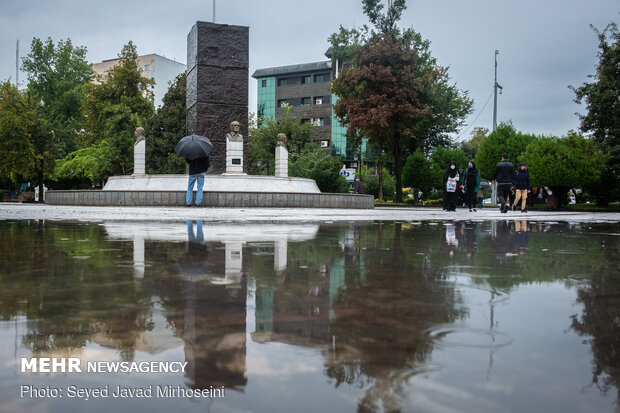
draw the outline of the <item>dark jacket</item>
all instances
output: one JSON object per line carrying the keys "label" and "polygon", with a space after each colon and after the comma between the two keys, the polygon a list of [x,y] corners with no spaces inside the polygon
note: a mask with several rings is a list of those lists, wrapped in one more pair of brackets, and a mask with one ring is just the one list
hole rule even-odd
{"label": "dark jacket", "polygon": [[530,177],[529,173],[526,168],[526,170],[517,170],[517,171],[512,182],[515,186],[516,189],[521,190],[529,190],[531,189],[530,182]]}
{"label": "dark jacket", "polygon": [[198,158],[194,160],[186,160],[189,165],[189,175],[194,175],[202,173],[207,171],[209,167],[209,158],[207,157],[201,157],[203,158]]}
{"label": "dark jacket", "polygon": [[465,170],[465,176],[464,180],[465,192],[470,194],[477,193],[480,183],[480,175],[478,170],[474,168],[469,168]]}
{"label": "dark jacket", "polygon": [[502,161],[498,163],[495,167],[493,174],[493,179],[500,183],[512,183],[514,175],[514,169],[515,171],[514,165],[510,162],[506,160],[502,160]]}

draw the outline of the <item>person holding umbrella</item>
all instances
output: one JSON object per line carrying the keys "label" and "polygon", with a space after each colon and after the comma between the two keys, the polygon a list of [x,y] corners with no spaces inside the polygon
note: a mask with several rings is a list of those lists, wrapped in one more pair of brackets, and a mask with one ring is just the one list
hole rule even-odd
{"label": "person holding umbrella", "polygon": [[195,205],[200,206],[202,201],[205,173],[209,167],[209,154],[212,150],[213,146],[209,139],[205,137],[197,135],[191,135],[183,138],[179,141],[175,147],[175,153],[179,156],[184,158],[189,166],[189,171],[188,186],[186,196],[186,207],[190,207],[192,203],[194,182],[196,184],[196,196]]}

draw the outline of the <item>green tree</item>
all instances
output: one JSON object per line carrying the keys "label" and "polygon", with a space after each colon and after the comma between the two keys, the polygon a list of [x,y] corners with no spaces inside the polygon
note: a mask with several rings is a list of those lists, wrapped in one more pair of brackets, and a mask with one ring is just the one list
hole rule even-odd
{"label": "green tree", "polygon": [[45,119],[50,135],[53,139],[52,145],[55,149],[57,156],[62,157],[76,149],[77,125],[83,118],[81,107],[84,96],[83,86],[92,80],[93,74],[91,66],[86,59],[86,47],[74,47],[70,39],[60,41],[55,45],[50,37],[45,43],[37,38],[33,38],[31,46],[31,51],[22,61],[22,68],[28,75],[28,90],[41,100],[40,115]]}
{"label": "green tree", "polygon": [[516,131],[512,124],[508,123],[501,123],[491,134],[485,138],[478,151],[475,159],[477,167],[481,172],[481,176],[487,179],[491,179],[496,165],[501,159],[501,154],[508,154],[509,160],[514,163],[523,159],[527,146],[537,138],[535,136],[526,134]]}
{"label": "green tree", "polygon": [[423,192],[424,195],[428,195],[431,191],[434,185],[433,180],[433,174],[432,163],[424,156],[420,150],[418,150],[407,157],[407,159],[403,168],[403,174],[402,181],[403,185],[418,189]]}
{"label": "green tree", "polygon": [[136,48],[131,41],[121,49],[119,56],[119,63],[109,70],[107,75],[98,79],[101,83],[85,85],[86,96],[83,106],[83,110],[86,116],[86,120],[84,124],[86,132],[80,136],[80,142],[82,149],[105,140],[109,143],[103,146],[108,150],[104,155],[104,172],[106,176],[117,174],[125,174],[131,172],[133,165],[134,130],[139,126],[144,125],[154,112],[152,86],[155,80],[143,78],[139,68]]}
{"label": "green tree", "polygon": [[604,161],[602,156],[595,147],[594,142],[573,133],[564,138],[544,137],[533,140],[527,147],[523,160],[527,163],[531,179],[531,184],[538,187],[549,186],[561,205],[567,192],[571,188],[589,188],[598,183]]}
{"label": "green tree", "polygon": [[308,178],[315,181],[321,192],[334,193],[348,193],[349,185],[344,177],[339,174],[343,164],[342,159],[329,156],[320,148],[316,144],[306,146],[304,150],[297,156],[296,155],[289,165],[289,176]]}
{"label": "green tree", "polygon": [[0,89],[0,158],[3,160],[0,163],[0,172],[9,176],[17,174],[25,174],[32,170],[34,163],[33,159],[34,155],[34,147],[30,137],[30,132],[33,126],[34,110],[25,97],[10,82],[6,81],[2,85]]}
{"label": "green tree", "polygon": [[[42,114],[42,106],[41,99],[29,92],[21,93],[9,82],[5,82],[0,89],[0,155],[3,160],[0,171],[15,178],[20,176],[26,179],[36,179],[39,186],[40,193],[43,193],[43,184],[45,176],[53,171],[54,164],[53,160],[56,152],[53,133],[46,118]],[[40,197],[39,202],[44,202],[43,197]]]}
{"label": "green tree", "polygon": [[176,77],[169,88],[163,99],[163,104],[152,119],[148,122],[146,130],[147,134],[146,156],[147,174],[172,174],[185,172],[185,161],[174,154],[174,148],[177,143],[186,133],[186,74],[184,73]]}
{"label": "green tree", "polygon": [[471,139],[460,144],[460,148],[466,153],[467,157],[471,160],[475,159],[477,153],[482,144],[489,133],[489,129],[482,127],[475,127],[471,133]]}
{"label": "green tree", "polygon": [[599,39],[599,60],[595,74],[588,76],[594,81],[585,83],[578,88],[570,87],[576,94],[575,102],[580,104],[585,101],[587,113],[579,116],[581,123],[580,130],[591,135],[598,148],[608,156],[601,177],[601,184],[593,188],[598,204],[605,205],[611,200],[620,200],[620,186],[608,184],[616,181],[620,173],[620,101],[618,97],[620,93],[620,33],[615,23],[610,23],[602,32],[593,27]]}
{"label": "green tree", "polygon": [[263,120],[259,128],[254,125],[249,128],[248,155],[248,166],[251,174],[260,175],[273,175],[275,171],[275,149],[277,142],[277,134],[284,133],[287,138],[287,148],[292,159],[296,159],[310,141],[313,126],[309,123],[300,124],[300,122],[289,117],[287,112],[282,120],[269,119]]}
{"label": "green tree", "polygon": [[[362,175],[363,189],[363,193],[373,195],[380,202],[394,200],[396,195],[396,186],[394,178],[390,174],[388,170],[384,167],[381,174],[375,173],[375,169],[372,168],[368,170],[363,170]],[[380,178],[382,181],[382,197],[381,199],[379,191],[380,183]]]}
{"label": "green tree", "polygon": [[[438,66],[429,51],[429,43],[411,29],[401,31],[395,25],[406,6],[404,0],[390,2],[385,14],[379,0],[363,0],[364,13],[379,32],[369,31],[365,26],[360,30],[347,30],[341,27],[339,32],[331,35],[332,55],[337,60],[347,59],[339,76],[332,84],[332,92],[339,97],[334,107],[334,112],[341,122],[348,126],[349,136],[361,129],[371,143],[378,147],[380,152],[386,151],[392,157],[397,187],[401,187],[401,166],[406,155],[422,145],[422,140],[427,138],[436,142],[447,142],[446,134],[458,128],[464,115],[470,112],[472,103],[466,95],[448,83],[447,69]],[[403,200],[400,188],[396,193],[396,201]]]}

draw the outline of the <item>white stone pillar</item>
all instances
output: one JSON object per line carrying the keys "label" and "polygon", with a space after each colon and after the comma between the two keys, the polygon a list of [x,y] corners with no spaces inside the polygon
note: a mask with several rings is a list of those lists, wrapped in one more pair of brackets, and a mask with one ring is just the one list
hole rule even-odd
{"label": "white stone pillar", "polygon": [[145,174],[145,140],[142,140],[134,145],[134,175]]}
{"label": "white stone pillar", "polygon": [[227,136],[226,141],[226,174],[243,174],[243,141],[231,141]]}
{"label": "white stone pillar", "polygon": [[145,257],[144,259],[145,251],[145,246],[144,235],[141,233],[135,233],[134,236],[133,246],[134,244],[133,253],[134,279],[140,279],[144,278],[145,268]]}
{"label": "white stone pillar", "polygon": [[287,266],[287,246],[288,242],[285,238],[284,240],[280,240],[274,241],[274,271],[279,272],[286,270]]}
{"label": "white stone pillar", "polygon": [[243,259],[242,255],[243,241],[224,241],[225,247],[225,278],[236,283],[240,283],[242,279],[242,267]]}
{"label": "white stone pillar", "polygon": [[287,149],[283,146],[277,144],[275,152],[275,176],[278,177],[284,177],[284,178],[288,177],[288,153]]}

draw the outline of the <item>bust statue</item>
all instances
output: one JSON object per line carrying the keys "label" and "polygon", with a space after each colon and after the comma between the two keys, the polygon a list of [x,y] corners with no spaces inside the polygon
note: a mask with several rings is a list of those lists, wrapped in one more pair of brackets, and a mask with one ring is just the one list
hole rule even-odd
{"label": "bust statue", "polygon": [[140,127],[139,127],[135,129],[134,135],[136,138],[134,145],[138,144],[140,142],[145,140],[145,136],[144,135],[145,131],[144,128]]}
{"label": "bust statue", "polygon": [[283,133],[279,133],[277,136],[277,146],[280,146],[286,148],[286,144],[287,140],[286,135]]}
{"label": "bust statue", "polygon": [[238,121],[234,121],[230,123],[230,126],[231,132],[226,135],[227,139],[232,142],[243,142],[243,136],[239,133],[240,125]]}

